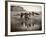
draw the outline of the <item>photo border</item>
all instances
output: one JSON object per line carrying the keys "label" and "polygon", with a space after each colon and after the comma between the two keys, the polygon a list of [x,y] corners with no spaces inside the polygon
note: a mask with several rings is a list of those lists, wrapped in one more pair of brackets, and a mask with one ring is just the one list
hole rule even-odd
{"label": "photo border", "polygon": [[[45,34],[45,3],[39,2],[31,2],[19,1],[5,1],[5,36],[19,36],[30,35],[38,35]],[[8,2],[15,2],[26,3],[31,3],[40,4],[44,4],[44,33],[40,33],[32,34],[25,34],[13,35],[8,35]]]}

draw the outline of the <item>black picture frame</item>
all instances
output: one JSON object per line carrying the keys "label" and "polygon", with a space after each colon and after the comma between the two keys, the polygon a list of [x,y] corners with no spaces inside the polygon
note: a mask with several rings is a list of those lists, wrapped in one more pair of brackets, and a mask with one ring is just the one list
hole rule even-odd
{"label": "black picture frame", "polygon": [[[45,3],[39,2],[31,2],[19,1],[5,1],[5,36],[19,36],[30,35],[40,35],[45,34]],[[33,3],[40,4],[44,4],[44,33],[40,33],[32,34],[26,34],[14,35],[8,35],[8,9],[7,5],[8,7],[8,2],[16,2],[27,3]]]}

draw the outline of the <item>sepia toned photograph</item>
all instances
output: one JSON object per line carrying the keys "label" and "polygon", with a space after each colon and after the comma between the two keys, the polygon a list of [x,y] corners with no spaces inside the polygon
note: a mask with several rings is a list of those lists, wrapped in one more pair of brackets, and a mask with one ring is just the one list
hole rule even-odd
{"label": "sepia toned photograph", "polygon": [[41,6],[35,6],[31,5],[27,6],[29,5],[23,5],[25,6],[22,5],[18,6],[20,5],[16,6],[11,6],[11,32],[22,31],[35,31],[39,30],[37,31],[42,30],[42,10]]}
{"label": "sepia toned photograph", "polygon": [[26,2],[28,3],[18,2],[8,2],[8,35],[13,35],[26,34],[33,34],[40,33],[44,33],[44,4],[42,3],[43,4],[39,3],[32,3]]}

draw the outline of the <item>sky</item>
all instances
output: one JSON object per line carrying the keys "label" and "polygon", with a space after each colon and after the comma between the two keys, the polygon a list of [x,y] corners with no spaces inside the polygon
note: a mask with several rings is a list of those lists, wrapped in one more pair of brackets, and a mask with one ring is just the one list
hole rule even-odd
{"label": "sky", "polygon": [[23,7],[25,10],[30,11],[36,11],[40,12],[42,9],[42,7],[40,6],[36,6],[30,5],[28,6],[20,6]]}

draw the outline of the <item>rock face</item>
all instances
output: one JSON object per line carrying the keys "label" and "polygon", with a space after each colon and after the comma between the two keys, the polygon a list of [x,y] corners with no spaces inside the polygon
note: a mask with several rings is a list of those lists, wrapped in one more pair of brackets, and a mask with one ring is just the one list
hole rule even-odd
{"label": "rock face", "polygon": [[11,6],[11,11],[24,11],[24,9],[22,7],[18,6]]}

